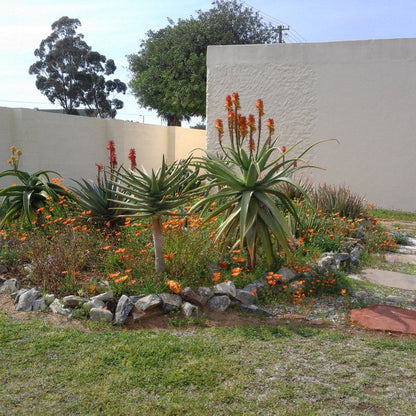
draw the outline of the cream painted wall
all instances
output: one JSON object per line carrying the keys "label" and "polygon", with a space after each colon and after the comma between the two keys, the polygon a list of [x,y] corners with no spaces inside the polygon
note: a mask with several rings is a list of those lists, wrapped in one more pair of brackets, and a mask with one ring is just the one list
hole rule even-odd
{"label": "cream painted wall", "polygon": [[266,113],[264,118],[274,118],[281,144],[288,145],[302,138],[309,144],[321,139],[333,138],[339,141],[321,144],[309,157],[309,161],[327,170],[311,171],[307,174],[315,181],[348,186],[354,191],[364,195],[368,201],[382,207],[416,211],[416,193],[414,183],[416,176],[416,39],[396,39],[325,43],[224,46],[208,47],[207,134],[207,146],[209,150],[217,149],[215,119],[221,118],[225,121],[224,99],[227,94],[239,91],[243,114],[255,113],[256,98],[263,98]]}
{"label": "cream painted wall", "polygon": [[[205,148],[206,132],[202,130],[152,125],[116,120],[99,119],[50,113],[33,110],[0,107],[0,172],[10,167],[7,163],[10,153],[10,146],[14,145],[24,152],[19,168],[31,172],[42,169],[57,170],[65,179],[96,178],[96,163],[106,164],[108,160],[107,142],[114,139],[119,163],[129,166],[128,155],[130,148],[135,148],[138,166],[143,166],[148,170],[160,167],[163,154],[169,163],[188,156],[194,149]],[[10,182],[0,179],[0,186]],[[201,151],[194,151],[195,155],[201,154]]]}

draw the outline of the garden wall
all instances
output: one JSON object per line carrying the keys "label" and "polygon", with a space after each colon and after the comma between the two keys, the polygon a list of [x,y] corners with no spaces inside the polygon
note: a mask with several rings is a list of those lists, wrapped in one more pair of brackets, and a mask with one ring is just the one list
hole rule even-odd
{"label": "garden wall", "polygon": [[416,211],[416,194],[414,182],[416,177],[416,39],[396,39],[323,43],[228,46],[214,46],[208,48],[207,135],[207,146],[210,151],[217,148],[217,136],[214,126],[216,118],[226,119],[224,104],[225,95],[239,91],[243,114],[255,113],[256,98],[263,98],[266,113],[264,118],[274,118],[277,132],[281,138],[280,144],[288,145],[302,138],[309,144],[321,139],[333,138],[338,141],[321,144],[308,159],[326,171],[310,171],[309,175],[315,182],[324,182],[336,185],[347,185],[354,191],[364,195],[368,201],[382,207]]}
{"label": "garden wall", "polygon": [[[118,120],[106,119],[99,119],[77,116],[48,113],[34,110],[0,107],[0,171],[10,167],[7,163],[10,153],[10,146],[14,145],[23,151],[23,157],[19,166],[22,170],[33,171],[43,169],[57,170],[65,178],[71,178],[79,180],[81,177],[94,179],[96,175],[96,163],[106,164],[108,160],[108,153],[106,147],[109,140],[114,140],[119,163],[123,162],[125,166],[129,166],[128,153],[130,148],[136,149],[138,167],[144,166],[148,170],[152,168],[157,168],[161,165],[162,155],[170,162],[187,157],[195,148],[205,148],[206,132],[201,130],[143,124]],[[0,179],[0,185],[7,182]]]}

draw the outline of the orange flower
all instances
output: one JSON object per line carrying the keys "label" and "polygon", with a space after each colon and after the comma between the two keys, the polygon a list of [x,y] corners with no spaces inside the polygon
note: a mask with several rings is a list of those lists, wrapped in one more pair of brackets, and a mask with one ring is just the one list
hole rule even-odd
{"label": "orange flower", "polygon": [[108,250],[113,246],[109,245],[104,247],[103,246],[103,250]]}
{"label": "orange flower", "polygon": [[121,253],[125,252],[126,249],[124,248],[120,248],[116,250],[115,249],[115,253]]}
{"label": "orange flower", "polygon": [[213,283],[217,283],[221,278],[221,273],[219,272],[214,272],[213,275],[213,279],[212,277]]}
{"label": "orange flower", "polygon": [[117,273],[112,273],[108,274],[108,278],[111,278],[109,279],[117,277],[120,275],[120,272],[115,272]]}
{"label": "orange flower", "polygon": [[231,276],[234,277],[238,277],[240,274],[242,270],[240,267],[236,267],[231,269]]}
{"label": "orange flower", "polygon": [[180,284],[176,281],[172,280],[168,280],[166,283],[171,291],[177,294],[178,293],[180,293],[181,289],[181,288]]}
{"label": "orange flower", "polygon": [[346,294],[346,289],[342,289],[340,293],[341,293],[342,296],[345,296]]}
{"label": "orange flower", "polygon": [[257,294],[257,290],[256,289],[252,289],[251,292],[251,293],[256,294]]}
{"label": "orange flower", "polygon": [[163,257],[169,260],[170,260],[174,257],[174,253],[170,252],[172,253],[168,253],[164,255],[163,256]]}
{"label": "orange flower", "polygon": [[237,256],[233,257],[232,256],[232,260],[233,260],[238,263],[241,263],[245,261],[245,259],[241,257],[235,257]]}
{"label": "orange flower", "polygon": [[124,281],[128,279],[129,277],[130,276],[127,275],[123,276],[119,278],[114,280],[115,283],[119,283]]}

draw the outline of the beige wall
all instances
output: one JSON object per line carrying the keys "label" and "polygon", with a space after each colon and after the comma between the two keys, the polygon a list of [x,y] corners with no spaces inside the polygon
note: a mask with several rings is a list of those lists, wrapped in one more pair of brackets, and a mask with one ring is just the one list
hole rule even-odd
{"label": "beige wall", "polygon": [[416,177],[416,39],[382,40],[322,43],[228,46],[214,46],[208,48],[207,135],[207,145],[210,150],[217,148],[214,124],[218,117],[225,121],[224,100],[226,95],[239,91],[242,104],[242,113],[255,113],[256,98],[263,98],[267,118],[274,118],[281,143],[287,145],[303,138],[308,143],[327,138],[334,138],[339,141],[321,144],[308,160],[327,170],[310,173],[314,180],[334,184],[347,185],[353,190],[365,196],[368,201],[382,207],[416,211],[416,194],[414,182]]}
{"label": "beige wall", "polygon": [[[30,172],[41,169],[56,170],[65,178],[72,178],[78,180],[82,177],[93,179],[96,174],[96,163],[106,164],[108,160],[108,153],[106,147],[109,140],[114,140],[119,163],[123,162],[125,166],[129,167],[128,154],[130,148],[135,148],[136,152],[138,167],[144,166],[148,170],[152,168],[159,168],[163,154],[169,163],[187,157],[194,149],[205,148],[206,132],[202,130],[157,126],[117,120],[99,119],[41,112],[35,110],[8,108],[0,107],[0,172],[10,167],[7,163],[10,153],[10,146],[14,145],[23,151],[23,155],[19,168]],[[0,184],[6,184],[6,180],[0,180]],[[201,154],[197,150],[194,155]]]}

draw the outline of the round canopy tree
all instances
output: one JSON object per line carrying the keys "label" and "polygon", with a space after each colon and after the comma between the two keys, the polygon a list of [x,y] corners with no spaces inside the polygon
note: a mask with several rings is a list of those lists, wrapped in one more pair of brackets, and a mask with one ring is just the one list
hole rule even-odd
{"label": "round canopy tree", "polygon": [[217,0],[212,3],[213,7],[207,11],[197,11],[197,16],[186,19],[179,19],[177,23],[170,19],[168,26],[157,31],[147,31],[147,38],[141,43],[139,53],[129,56],[129,64],[132,75],[130,85],[141,106],[156,110],[160,116],[166,119],[169,125],[180,125],[182,120],[188,120],[193,116],[205,117],[206,97],[206,54],[208,45],[251,44],[273,43],[277,41],[277,30],[271,25],[263,21],[259,14],[235,0]]}
{"label": "round canopy tree", "polygon": [[81,24],[79,20],[64,16],[52,24],[52,32],[46,39],[42,40],[39,47],[34,53],[38,60],[29,69],[30,74],[36,75],[36,87],[53,103],[58,102],[66,114],[78,114],[77,108],[84,107],[89,115],[105,118],[114,118],[118,109],[123,108],[123,102],[113,97],[115,93],[126,93],[127,85],[118,79],[106,80],[105,76],[112,75],[116,69],[114,61],[95,51],[83,40],[84,36],[75,32]]}

